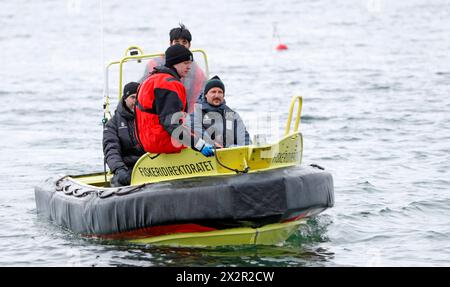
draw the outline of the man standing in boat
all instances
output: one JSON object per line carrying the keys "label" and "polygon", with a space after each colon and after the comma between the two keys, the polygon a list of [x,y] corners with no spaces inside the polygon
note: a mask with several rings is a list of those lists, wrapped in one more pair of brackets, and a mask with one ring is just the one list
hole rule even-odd
{"label": "man standing in boat", "polygon": [[196,134],[201,135],[206,142],[227,148],[227,147],[249,145],[251,143],[250,137],[242,120],[238,113],[232,110],[226,103],[224,98],[225,94],[225,85],[218,76],[215,76],[207,81],[203,92],[195,105],[194,112],[191,116],[191,124]]}
{"label": "man standing in boat", "polygon": [[[193,107],[198,97],[202,91],[206,78],[204,72],[196,62],[193,62],[190,70],[188,74],[184,77],[181,80],[185,87],[186,91],[188,112],[193,112]],[[180,44],[184,46],[189,50],[191,46],[192,36],[189,30],[182,24],[180,24],[180,27],[172,28],[169,34],[170,40],[169,45],[171,46],[176,44]],[[160,66],[165,64],[165,57],[152,58],[147,64],[143,77],[138,81],[141,83],[150,76],[155,67]]]}
{"label": "man standing in boat", "polygon": [[135,164],[140,157],[145,153],[138,143],[135,133],[135,117],[134,112],[136,100],[136,96],[139,84],[135,82],[131,82],[125,85],[123,92],[122,100],[118,103],[116,111],[113,117],[107,122],[103,132],[103,149],[106,162],[114,175],[111,181],[111,186],[122,186],[130,184],[131,177],[131,173]]}
{"label": "man standing in boat", "polygon": [[178,153],[187,146],[199,151],[205,156],[210,156],[214,155],[213,149],[212,145],[208,144],[202,139],[193,133],[189,127],[185,125],[185,118],[187,110],[186,91],[181,79],[188,74],[193,61],[193,55],[184,45],[176,44],[167,49],[165,53],[165,65],[156,67],[153,72],[141,85],[139,89],[136,105],[136,126],[138,138],[142,146],[146,152],[155,153]]}

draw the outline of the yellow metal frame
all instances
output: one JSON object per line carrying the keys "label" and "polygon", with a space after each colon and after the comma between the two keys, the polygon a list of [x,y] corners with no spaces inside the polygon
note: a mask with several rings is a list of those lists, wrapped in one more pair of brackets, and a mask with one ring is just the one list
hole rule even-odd
{"label": "yellow metal frame", "polygon": [[[111,118],[109,99],[109,90],[108,86],[109,74],[109,69],[114,65],[119,65],[119,80],[118,95],[119,101],[122,97],[123,77],[123,64],[126,62],[136,60],[134,61],[139,61],[143,59],[149,59],[162,56],[164,55],[164,53],[144,54],[143,49],[138,46],[134,45],[128,47],[125,51],[124,57],[117,61],[113,61],[109,63],[106,67],[105,76],[104,99],[104,106],[105,116],[106,114]],[[205,76],[209,79],[209,70],[208,59],[206,54],[204,50],[199,49],[195,49],[190,51],[193,53],[199,53],[203,56],[205,63]],[[135,55],[129,55],[133,51],[137,51],[141,54]]]}
{"label": "yellow metal frame", "polygon": [[124,57],[127,57],[129,53],[130,53],[134,50],[138,50],[142,56],[142,54],[144,54],[143,50],[138,46],[129,46],[125,51]]}
{"label": "yellow metal frame", "polygon": [[295,105],[295,104],[298,100],[299,106],[297,110],[296,118],[294,128],[294,132],[297,132],[301,117],[302,105],[302,97],[300,96],[295,96],[291,101],[287,123],[285,131],[285,135],[287,135],[290,133],[290,129],[291,125],[293,112]]}

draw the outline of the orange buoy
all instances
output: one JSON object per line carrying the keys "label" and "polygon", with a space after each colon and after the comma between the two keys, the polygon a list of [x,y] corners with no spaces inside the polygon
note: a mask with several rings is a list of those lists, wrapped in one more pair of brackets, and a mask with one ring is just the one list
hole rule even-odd
{"label": "orange buoy", "polygon": [[278,43],[279,43],[276,48],[277,51],[281,51],[289,49],[288,48],[288,46],[284,44],[281,43],[280,35],[279,34],[277,28],[276,23],[273,23],[273,37],[278,39]]}
{"label": "orange buoy", "polygon": [[280,51],[287,50],[288,48],[288,46],[284,44],[282,44],[280,43],[276,48],[276,50]]}

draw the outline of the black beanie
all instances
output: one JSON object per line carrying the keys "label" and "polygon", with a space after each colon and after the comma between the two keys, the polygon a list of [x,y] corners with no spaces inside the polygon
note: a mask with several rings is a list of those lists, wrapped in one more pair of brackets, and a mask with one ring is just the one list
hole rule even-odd
{"label": "black beanie", "polygon": [[188,49],[184,46],[180,44],[176,44],[172,46],[170,46],[165,52],[166,67],[171,67],[179,63],[186,61],[193,61],[193,56],[190,50]]}
{"label": "black beanie", "polygon": [[122,97],[124,101],[129,95],[136,94],[139,86],[140,84],[136,82],[130,82],[126,84],[123,90],[123,95]]}
{"label": "black beanie", "polygon": [[217,87],[221,89],[222,89],[223,93],[225,93],[225,88],[224,84],[218,76],[216,75],[206,82],[204,90],[204,95],[206,95],[210,89]]}

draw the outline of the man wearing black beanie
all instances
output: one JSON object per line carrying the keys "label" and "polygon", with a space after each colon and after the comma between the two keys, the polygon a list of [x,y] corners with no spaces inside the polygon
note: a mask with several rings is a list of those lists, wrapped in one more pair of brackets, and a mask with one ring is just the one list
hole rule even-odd
{"label": "man wearing black beanie", "polygon": [[190,69],[192,63],[194,59],[192,53],[186,48],[183,45],[177,44],[172,46],[171,46],[166,50],[165,54],[166,62],[164,66],[171,69],[178,74],[179,78],[185,77],[188,73]]}
{"label": "man wearing black beanie", "polygon": [[106,162],[114,175],[111,181],[111,186],[122,186],[129,185],[131,180],[131,173],[135,164],[140,157],[145,153],[138,143],[135,132],[135,118],[134,111],[136,100],[136,94],[140,83],[130,82],[124,86],[122,99],[118,104],[114,115],[105,125],[103,133],[103,149]]}
{"label": "man wearing black beanie", "polygon": [[193,57],[192,53],[188,49],[183,46],[179,44],[178,44],[171,46],[167,49],[165,54],[166,60],[165,66],[170,67],[171,67],[178,63],[186,61],[190,61],[193,62]]}
{"label": "man wearing black beanie", "polygon": [[217,75],[213,77],[208,81],[206,83],[203,94],[206,95],[208,94],[209,90],[216,87],[221,89],[222,93],[225,94],[225,88],[224,84],[218,76]]}
{"label": "man wearing black beanie", "polygon": [[165,65],[156,67],[153,73],[141,84],[136,105],[136,123],[138,139],[146,152],[155,153],[178,153],[187,146],[191,146],[194,149],[201,152],[205,156],[210,156],[214,155],[212,147],[192,132],[190,128],[184,125],[187,110],[186,91],[181,79],[187,75],[190,69],[193,59],[192,53],[185,47],[179,44],[168,47],[165,53],[166,61]]}
{"label": "man wearing black beanie", "polygon": [[251,144],[250,136],[239,114],[226,105],[224,97],[225,95],[225,85],[217,75],[206,82],[203,93],[195,106],[193,115],[191,113],[191,125],[197,135],[201,135],[204,140],[208,143],[217,145],[223,147],[227,147],[247,145]]}

